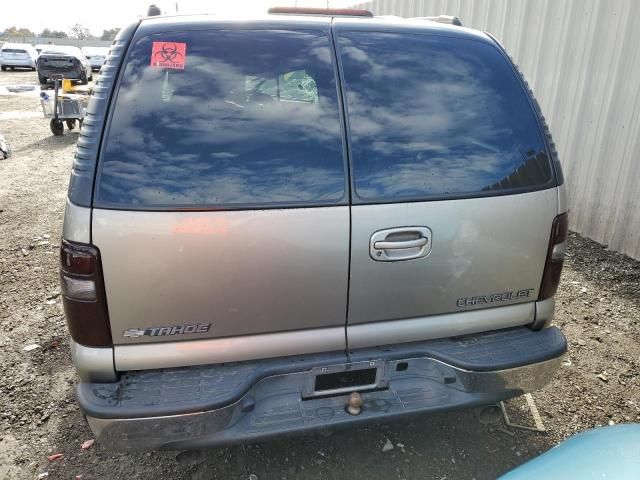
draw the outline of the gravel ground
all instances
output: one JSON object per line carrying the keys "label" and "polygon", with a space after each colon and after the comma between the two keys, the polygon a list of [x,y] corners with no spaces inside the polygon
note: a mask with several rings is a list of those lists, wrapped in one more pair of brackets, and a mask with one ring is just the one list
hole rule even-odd
{"label": "gravel ground", "polygon": [[[64,137],[52,137],[46,121],[38,115],[40,106],[34,92],[20,95],[0,95],[0,130],[13,145],[14,157],[0,162],[0,362],[3,366],[0,383],[0,479],[32,479],[46,471],[51,479],[133,479],[300,479],[311,478],[428,479],[491,479],[548,449],[575,432],[610,423],[640,421],[640,263],[572,233],[562,284],[557,299],[556,321],[570,340],[570,350],[560,371],[545,389],[533,395],[549,432],[542,434],[512,429],[489,419],[476,409],[418,417],[403,422],[216,450],[182,453],[115,454],[96,444],[84,451],[79,445],[93,437],[75,403],[73,389],[76,378],[71,364],[63,314],[58,295],[57,247],[61,233],[64,200],[77,133],[65,130]],[[1,72],[0,85],[36,83],[35,72]],[[518,421],[530,421],[520,399],[509,402],[509,410]],[[64,458],[49,462],[46,456],[63,452]],[[23,349],[34,343],[40,346],[28,352]],[[382,451],[389,441],[394,449]]]}

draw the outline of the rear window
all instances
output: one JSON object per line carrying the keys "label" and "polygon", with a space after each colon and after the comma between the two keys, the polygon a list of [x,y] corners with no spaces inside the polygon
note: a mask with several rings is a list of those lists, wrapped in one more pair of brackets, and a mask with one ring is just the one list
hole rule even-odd
{"label": "rear window", "polygon": [[340,34],[339,42],[346,87],[355,193],[359,201],[396,201],[415,199],[493,195],[498,192],[534,190],[551,186],[552,176],[551,166],[536,118],[525,93],[510,64],[495,47],[480,42],[434,35],[352,32]]}
{"label": "rear window", "polygon": [[327,33],[307,31],[210,30],[157,34],[142,38],[132,48],[122,75],[105,141],[97,179],[94,204],[106,208],[161,209],[232,206],[260,206],[337,204],[346,200],[346,180],[336,86]]}
{"label": "rear window", "polygon": [[26,54],[27,52],[27,51],[23,49],[7,48],[5,49],[1,49],[2,53],[15,53]]}
{"label": "rear window", "polygon": [[58,46],[50,46],[52,47],[45,48],[42,52],[43,55],[58,55],[73,56],[77,58],[81,58],[83,54],[82,54],[81,50],[76,47]]}

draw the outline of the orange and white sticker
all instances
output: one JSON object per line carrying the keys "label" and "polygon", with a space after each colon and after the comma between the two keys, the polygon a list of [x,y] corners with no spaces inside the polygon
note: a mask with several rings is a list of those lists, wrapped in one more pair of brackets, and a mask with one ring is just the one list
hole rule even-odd
{"label": "orange and white sticker", "polygon": [[150,67],[170,69],[185,69],[186,51],[186,43],[172,42],[153,42]]}

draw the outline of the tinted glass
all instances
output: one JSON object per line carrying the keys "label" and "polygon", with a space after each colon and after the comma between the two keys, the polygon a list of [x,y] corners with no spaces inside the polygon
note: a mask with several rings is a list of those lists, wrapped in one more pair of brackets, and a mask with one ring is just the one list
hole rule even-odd
{"label": "tinted glass", "polygon": [[[333,204],[345,200],[346,183],[335,78],[328,38],[325,33],[282,31],[210,31],[157,34],[143,38],[132,49],[120,85],[102,157],[96,192],[96,205],[131,208],[145,208],[212,206]],[[160,61],[160,66],[151,66],[153,52],[154,61]]]}
{"label": "tinted glass", "polygon": [[16,53],[25,54],[28,52],[25,50],[21,49],[9,48],[5,48],[7,49],[2,49],[2,52],[5,53]]}
{"label": "tinted glass", "polygon": [[496,48],[480,42],[439,36],[360,32],[341,34],[339,42],[346,85],[349,116],[355,191],[360,200],[373,201],[490,194],[495,190],[529,189],[549,184],[552,178],[551,167],[535,117],[526,96],[510,65]]}

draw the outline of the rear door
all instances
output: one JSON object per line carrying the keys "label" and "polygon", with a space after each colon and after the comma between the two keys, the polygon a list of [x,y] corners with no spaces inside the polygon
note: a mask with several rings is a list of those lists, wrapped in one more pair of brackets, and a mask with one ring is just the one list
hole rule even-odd
{"label": "rear door", "polygon": [[[198,24],[198,30],[151,33],[135,39],[128,55],[105,136],[95,187],[92,241],[101,251],[112,336],[115,344],[245,336],[267,333],[318,330],[302,344],[291,345],[291,352],[343,349],[347,296],[349,225],[348,187],[334,65],[326,21],[308,29],[206,28]],[[284,345],[273,345],[273,351],[287,351]]]}
{"label": "rear door", "polygon": [[[337,28],[349,123],[353,185],[351,269],[348,321],[348,344],[354,347],[465,333],[524,324],[533,320],[534,306],[543,271],[552,221],[557,213],[557,195],[550,162],[533,110],[510,64],[498,49],[486,41],[425,33],[385,33],[350,29],[338,21]],[[506,310],[492,308],[509,305]]]}

